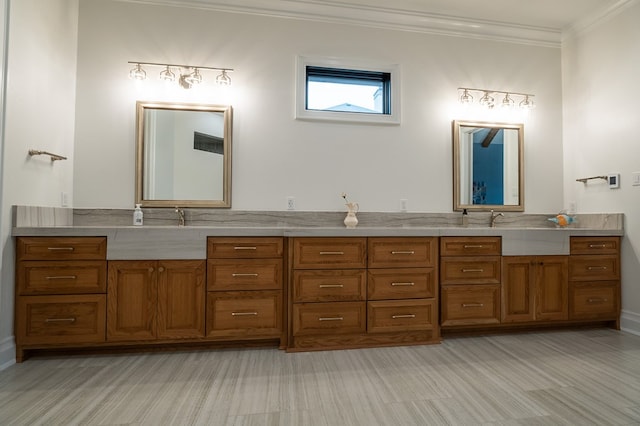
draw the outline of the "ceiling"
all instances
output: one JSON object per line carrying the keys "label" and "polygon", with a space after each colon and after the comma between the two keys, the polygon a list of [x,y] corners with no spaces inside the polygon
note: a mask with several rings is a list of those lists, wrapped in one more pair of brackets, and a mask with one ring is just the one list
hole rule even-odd
{"label": "ceiling", "polygon": [[579,31],[611,13],[636,0],[344,0],[119,0],[140,3],[156,4],[294,18],[319,20],[377,27],[453,35],[559,47],[564,36],[573,31]]}

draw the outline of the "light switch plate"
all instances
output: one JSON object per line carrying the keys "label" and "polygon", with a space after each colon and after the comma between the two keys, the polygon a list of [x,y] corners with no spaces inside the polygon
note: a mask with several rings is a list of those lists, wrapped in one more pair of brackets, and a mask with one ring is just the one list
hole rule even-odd
{"label": "light switch plate", "polygon": [[632,175],[632,185],[635,186],[640,186],[640,172],[633,172]]}

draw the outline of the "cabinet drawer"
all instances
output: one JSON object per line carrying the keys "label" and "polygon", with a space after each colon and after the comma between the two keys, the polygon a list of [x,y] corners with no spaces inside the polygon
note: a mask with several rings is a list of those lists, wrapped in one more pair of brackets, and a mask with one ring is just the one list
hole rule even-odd
{"label": "cabinet drawer", "polygon": [[352,269],[350,270],[305,270],[293,272],[293,302],[353,301],[365,300],[366,294],[366,270]]}
{"label": "cabinet drawer", "polygon": [[578,281],[605,280],[615,280],[620,278],[619,257],[616,255],[585,255],[573,256],[569,256],[569,280]]}
{"label": "cabinet drawer", "polygon": [[570,319],[616,319],[619,314],[619,282],[615,281],[611,282],[599,281],[601,282],[594,282],[571,283],[569,297],[569,315]]}
{"label": "cabinet drawer", "polygon": [[570,237],[570,254],[584,254],[588,255],[593,254],[593,255],[600,254],[617,254],[620,250],[620,237]]}
{"label": "cabinet drawer", "polygon": [[441,256],[471,256],[492,255],[497,256],[502,254],[500,237],[442,237],[440,240],[440,252]]}
{"label": "cabinet drawer", "polygon": [[209,237],[207,240],[207,258],[230,258],[234,259],[253,258],[280,258],[283,254],[283,238],[277,237],[237,237]]}
{"label": "cabinet drawer", "polygon": [[451,286],[443,286],[441,290],[441,325],[445,326],[487,324],[498,324],[500,321],[500,289],[499,285],[455,285]]}
{"label": "cabinet drawer", "polygon": [[105,341],[106,317],[106,295],[65,295],[63,296],[24,296],[18,298],[17,337],[20,344],[92,343]]}
{"label": "cabinet drawer", "polygon": [[18,263],[17,278],[19,295],[38,294],[69,294],[92,293],[106,293],[107,261],[24,261]]}
{"label": "cabinet drawer", "polygon": [[294,244],[293,265],[293,269],[327,269],[366,268],[366,238],[295,238],[293,244]]}
{"label": "cabinet drawer", "polygon": [[454,257],[442,258],[441,263],[441,284],[500,284],[501,262],[499,256],[479,256],[477,257]]}
{"label": "cabinet drawer", "polygon": [[368,280],[367,291],[369,300],[399,299],[412,298],[431,298],[435,297],[436,273],[434,268],[399,268],[395,269],[372,269],[368,271]]}
{"label": "cabinet drawer", "polygon": [[16,256],[18,261],[25,260],[106,260],[106,252],[107,242],[105,237],[18,237],[16,247]]}
{"label": "cabinet drawer", "polygon": [[437,238],[428,237],[390,238],[380,238],[368,238],[368,268],[404,267],[432,267],[436,265],[438,256],[437,251]]}
{"label": "cabinet drawer", "polygon": [[258,291],[256,292],[211,292],[207,294],[206,332],[209,337],[223,334],[239,338],[249,336],[271,335],[281,333],[281,291]]}
{"label": "cabinet drawer", "polygon": [[333,303],[302,303],[293,305],[293,336],[324,334],[341,334],[364,333],[366,330],[366,302],[337,302]]}
{"label": "cabinet drawer", "polygon": [[211,260],[207,260],[207,291],[249,290],[255,290],[282,289],[283,268],[281,259],[269,259]]}
{"label": "cabinet drawer", "polygon": [[417,330],[429,330],[437,326],[437,308],[435,300],[405,300],[401,301],[373,301],[367,303],[368,330],[370,333]]}

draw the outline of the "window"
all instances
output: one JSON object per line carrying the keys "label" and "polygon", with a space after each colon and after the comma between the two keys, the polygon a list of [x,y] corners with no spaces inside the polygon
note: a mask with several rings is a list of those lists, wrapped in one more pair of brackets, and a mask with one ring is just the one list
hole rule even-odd
{"label": "window", "polygon": [[353,64],[335,60],[314,60],[299,57],[296,108],[296,118],[303,119],[365,122],[399,124],[399,72],[397,66],[362,64]]}

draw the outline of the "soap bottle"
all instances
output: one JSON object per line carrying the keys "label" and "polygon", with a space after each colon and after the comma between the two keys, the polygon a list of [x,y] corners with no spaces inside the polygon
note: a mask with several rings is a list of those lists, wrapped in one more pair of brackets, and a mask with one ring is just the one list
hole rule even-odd
{"label": "soap bottle", "polygon": [[462,216],[462,226],[466,227],[467,225],[468,227],[468,214],[467,209],[463,209]]}
{"label": "soap bottle", "polygon": [[141,209],[141,204],[136,204],[135,207],[133,214],[133,225],[137,225],[139,226],[143,225],[143,212]]}

